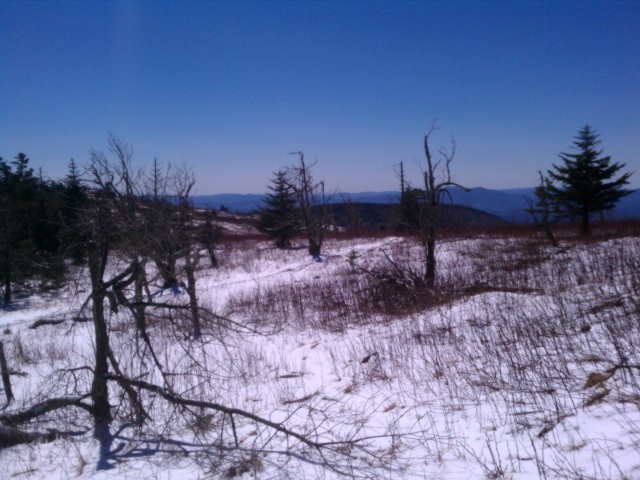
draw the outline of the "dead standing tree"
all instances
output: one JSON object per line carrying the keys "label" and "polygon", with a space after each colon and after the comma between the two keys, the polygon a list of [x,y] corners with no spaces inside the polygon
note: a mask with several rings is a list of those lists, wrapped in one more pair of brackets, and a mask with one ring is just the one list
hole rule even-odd
{"label": "dead standing tree", "polygon": [[162,278],[162,288],[176,288],[179,283],[177,276],[177,260],[180,248],[176,223],[177,210],[169,183],[174,174],[170,163],[163,172],[157,159],[154,159],[150,173],[146,179],[146,199],[149,203],[144,211],[146,222],[150,231],[148,247],[150,256]]}
{"label": "dead standing tree", "polygon": [[288,185],[294,192],[297,199],[305,232],[309,243],[308,249],[311,256],[319,261],[325,233],[329,226],[329,209],[323,180],[316,182],[311,173],[311,168],[316,164],[308,166],[305,162],[303,153],[300,151],[291,153],[299,156],[300,163],[286,168]]}
{"label": "dead standing tree", "polygon": [[[92,410],[95,426],[96,437],[104,440],[108,434],[108,426],[112,419],[107,378],[110,363],[115,371],[120,370],[111,350],[104,302],[109,299],[113,309],[115,304],[113,290],[127,278],[139,270],[138,247],[145,241],[135,232],[139,227],[136,220],[138,207],[136,187],[139,175],[132,169],[131,162],[133,151],[129,145],[110,134],[108,141],[109,149],[116,160],[110,161],[104,153],[94,150],[90,151],[90,160],[87,170],[89,183],[93,186],[93,193],[90,204],[84,211],[81,226],[84,230],[83,234],[87,241],[87,252],[91,289],[90,300],[95,339],[95,363],[91,390]],[[133,241],[130,245],[132,254],[128,267],[114,273],[110,279],[106,280],[108,265],[117,244],[121,243],[123,234]],[[126,390],[134,405],[139,405],[138,395],[131,389]]]}
{"label": "dead standing tree", "polygon": [[549,194],[549,189],[551,185],[551,180],[543,175],[539,170],[540,183],[534,190],[535,200],[530,197],[525,197],[529,207],[526,211],[530,214],[536,226],[543,230],[546,236],[554,247],[558,247],[559,244],[551,229],[551,223],[557,219],[560,213],[552,201]]}
{"label": "dead standing tree", "polygon": [[219,268],[219,261],[217,256],[215,250],[221,239],[223,230],[220,226],[215,224],[213,220],[214,216],[214,212],[209,209],[204,209],[202,222],[198,230],[198,237],[199,241],[206,250],[209,257],[210,264],[212,268]]}
{"label": "dead standing tree", "polygon": [[435,121],[424,137],[424,147],[426,159],[426,167],[422,172],[424,183],[424,199],[422,200],[419,218],[419,232],[421,241],[425,254],[425,271],[424,276],[425,280],[430,287],[434,287],[436,276],[436,245],[438,237],[438,219],[440,206],[445,195],[450,196],[448,189],[452,187],[460,188],[468,192],[468,189],[453,181],[450,169],[451,164],[454,158],[456,144],[452,139],[450,151],[441,146],[439,151],[440,159],[433,158],[429,144],[430,137],[437,128]]}
{"label": "dead standing tree", "polygon": [[[175,408],[174,412],[184,416],[186,424],[192,424],[203,409],[219,414],[216,423],[220,431],[221,450],[230,455],[233,451],[222,443],[225,432],[231,431],[237,450],[242,453],[235,422],[249,423],[287,437],[287,450],[302,455],[319,455],[326,467],[342,474],[338,469],[344,459],[351,461],[349,450],[358,448],[373,460],[378,459],[374,451],[368,452],[369,437],[357,438],[355,432],[341,438],[314,425],[299,432],[282,422],[275,422],[251,412],[203,399],[189,383],[190,374],[171,369],[170,358],[156,357],[151,346],[153,323],[146,335],[146,317],[151,309],[158,318],[171,311],[198,312],[214,317],[213,313],[199,307],[195,295],[195,278],[188,278],[190,304],[159,303],[148,291],[145,267],[150,265],[149,236],[156,233],[146,221],[144,212],[149,208],[144,193],[140,194],[142,171],[135,172],[130,165],[132,149],[111,136],[109,144],[114,160],[99,152],[92,151],[87,175],[93,187],[80,224],[86,241],[91,291],[83,308],[91,308],[95,359],[70,370],[74,373],[88,370],[87,377],[91,385],[76,382],[73,391],[61,387],[62,397],[52,397],[28,407],[18,404],[16,409],[0,414],[0,448],[17,444],[38,441],[51,441],[66,432],[39,433],[27,430],[31,421],[41,421],[54,411],[83,409],[94,423],[94,434],[101,444],[97,469],[109,468],[123,446],[112,449],[113,437],[110,432],[113,421],[123,426],[130,422],[133,413],[140,429],[155,414],[161,414],[154,407],[160,399]],[[194,234],[188,196],[193,186],[193,176],[187,172],[176,179],[174,186],[182,229],[180,238],[187,277],[193,275],[197,266],[198,246],[190,243]],[[131,341],[110,343],[110,335],[127,337],[141,333],[148,347],[145,351]],[[171,336],[174,343],[192,340],[178,326],[178,330],[160,330]],[[112,321],[118,317],[126,321],[120,325],[135,325],[133,331],[112,328]],[[307,198],[325,198],[321,181],[317,190],[306,191]],[[201,365],[196,362],[199,377],[211,376],[206,361]],[[256,451],[262,451],[275,435],[267,435],[263,445],[256,445]],[[306,185],[313,185],[305,165],[301,161]],[[318,253],[322,242],[321,236],[314,238]],[[194,322],[194,337],[199,335],[199,324]],[[334,462],[324,457],[326,452],[336,456]],[[188,345],[184,345],[185,356],[192,357]],[[153,417],[152,424],[168,419]],[[154,356],[153,362],[148,362],[148,355]],[[126,317],[133,318],[135,322],[127,322]],[[239,325],[235,325],[231,331],[238,331]],[[310,199],[307,208],[315,204]],[[296,448],[291,439],[301,446]]]}
{"label": "dead standing tree", "polygon": [[193,222],[192,209],[190,203],[190,193],[195,183],[195,176],[189,167],[183,165],[176,173],[173,178],[175,196],[178,204],[179,232],[178,238],[179,238],[184,260],[184,271],[187,278],[187,293],[189,297],[189,307],[193,328],[193,338],[198,339],[201,334],[200,309],[196,293],[196,279],[195,272],[199,262],[200,255],[199,249],[194,240],[196,233],[193,227]]}

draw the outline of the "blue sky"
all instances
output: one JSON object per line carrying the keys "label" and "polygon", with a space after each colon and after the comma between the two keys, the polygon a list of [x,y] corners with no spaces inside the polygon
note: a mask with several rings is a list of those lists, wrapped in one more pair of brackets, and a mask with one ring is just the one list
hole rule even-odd
{"label": "blue sky", "polygon": [[330,188],[350,192],[398,189],[394,166],[402,161],[412,181],[418,184],[419,165],[423,159],[422,138],[435,118],[441,127],[432,137],[435,151],[454,137],[458,145],[453,166],[455,180],[470,187],[505,188],[531,186],[537,182],[537,171],[548,169],[560,151],[568,151],[578,130],[588,122],[600,133],[604,152],[634,171],[632,187],[640,187],[640,1],[544,1],[310,2],[151,2],[33,2],[0,0],[0,156],[8,160],[23,150],[51,179],[64,177],[70,157],[84,165],[90,148],[105,150],[109,131],[131,143],[139,166],[153,161],[191,164],[198,176],[197,193],[263,193],[273,172],[295,160],[288,152],[302,150],[308,159],[317,159],[316,176],[325,178]]}

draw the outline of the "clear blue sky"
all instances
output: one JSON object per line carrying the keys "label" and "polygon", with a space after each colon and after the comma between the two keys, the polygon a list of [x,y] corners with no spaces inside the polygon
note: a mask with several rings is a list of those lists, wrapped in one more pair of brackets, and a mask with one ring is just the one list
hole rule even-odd
{"label": "clear blue sky", "polygon": [[640,1],[442,1],[406,2],[324,1],[206,2],[0,1],[0,156],[10,159],[22,150],[51,178],[63,178],[70,157],[84,165],[91,147],[104,151],[109,131],[131,143],[138,165],[153,161],[191,164],[198,176],[197,193],[263,193],[272,172],[296,160],[288,152],[300,150],[317,161],[316,172],[333,189],[352,192],[398,189],[394,166],[402,160],[415,184],[423,156],[422,138],[435,118],[442,128],[433,136],[433,149],[455,137],[458,147],[453,169],[455,180],[466,185],[499,188],[534,186],[538,169],[548,169],[560,151],[568,151],[578,130],[588,122],[600,133],[603,151],[635,172],[631,186],[640,188]]}

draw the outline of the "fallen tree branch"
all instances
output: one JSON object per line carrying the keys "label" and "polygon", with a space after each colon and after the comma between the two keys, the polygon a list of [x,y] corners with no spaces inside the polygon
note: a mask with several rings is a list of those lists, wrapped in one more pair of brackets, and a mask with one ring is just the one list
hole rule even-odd
{"label": "fallen tree branch", "polygon": [[[142,424],[145,419],[151,420],[151,418],[144,408],[138,394],[133,390],[132,386],[122,382],[120,385],[127,394],[133,405],[136,416],[136,420],[138,424]],[[118,376],[123,376],[119,366],[119,365],[110,347],[108,350],[108,357],[114,369]]]}
{"label": "fallen tree branch", "polygon": [[37,404],[24,411],[11,414],[0,415],[0,421],[6,425],[13,426],[24,423],[47,413],[55,410],[72,406],[78,407],[86,410],[89,414],[93,415],[93,407],[82,402],[83,399],[88,397],[89,395],[82,396],[55,398],[44,401]]}
{"label": "fallen tree branch", "polygon": [[62,323],[65,322],[65,319],[39,319],[29,326],[30,329],[35,329],[41,326],[48,325],[57,325]]}
{"label": "fallen tree branch", "polygon": [[57,432],[53,431],[47,433],[31,432],[26,432],[10,426],[4,425],[0,422],[0,449],[26,443],[30,443],[36,441],[50,442],[57,438],[58,434]]}
{"label": "fallen tree branch", "polygon": [[166,400],[176,405],[189,406],[200,408],[215,410],[228,415],[237,415],[254,421],[271,428],[288,436],[295,438],[306,445],[316,449],[320,449],[325,446],[332,443],[314,442],[303,435],[286,428],[282,424],[276,423],[241,409],[227,407],[221,404],[185,398],[177,394],[168,391],[166,388],[140,380],[135,380],[117,375],[107,374],[106,378],[117,382],[121,384],[128,384],[135,387],[156,393],[161,396]]}

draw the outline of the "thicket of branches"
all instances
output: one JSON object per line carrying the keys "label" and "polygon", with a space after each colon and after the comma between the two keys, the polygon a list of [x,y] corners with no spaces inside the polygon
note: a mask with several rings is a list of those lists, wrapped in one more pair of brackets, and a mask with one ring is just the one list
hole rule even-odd
{"label": "thicket of branches", "polygon": [[[418,247],[410,240],[391,241],[373,255],[361,255],[354,249],[335,276],[262,286],[252,292],[231,296],[221,314],[198,295],[198,272],[205,260],[211,268],[219,265],[216,251],[220,233],[210,213],[196,212],[189,203],[195,177],[187,166],[161,166],[156,160],[149,169],[135,167],[132,147],[111,135],[106,152],[92,150],[83,175],[72,162],[68,178],[59,184],[36,178],[22,154],[10,165],[0,161],[3,226],[1,270],[6,304],[11,299],[12,286],[24,284],[28,274],[62,270],[72,261],[88,278],[89,289],[69,329],[70,335],[91,335],[91,356],[53,372],[47,389],[57,395],[40,394],[17,406],[8,394],[8,406],[0,416],[0,447],[70,436],[79,425],[91,430],[102,446],[97,468],[109,468],[120,454],[114,443],[124,427],[155,432],[160,438],[166,425],[190,429],[203,450],[215,445],[218,456],[210,462],[233,477],[249,464],[258,469],[257,453],[270,446],[274,436],[286,437],[286,450],[278,453],[308,457],[341,474],[351,473],[355,457],[372,466],[389,465],[399,444],[455,443],[454,434],[441,438],[421,426],[407,435],[392,421],[383,435],[392,438],[392,453],[384,460],[370,446],[371,438],[360,435],[368,413],[349,431],[328,429],[330,412],[307,396],[285,400],[299,405],[279,420],[225,404],[219,392],[230,378],[261,374],[243,369],[234,349],[243,336],[258,335],[257,326],[280,329],[286,325],[343,332],[357,324],[385,325],[400,317],[408,318],[386,344],[376,337],[355,348],[363,365],[371,361],[368,380],[389,382],[393,375],[411,379],[416,399],[423,399],[422,388],[459,405],[490,397],[487,409],[510,414],[506,422],[513,431],[528,429],[540,475],[569,475],[573,466],[557,468],[535,450],[535,441],[547,441],[554,429],[581,409],[609,400],[624,417],[624,404],[638,404],[639,293],[637,242],[620,240],[601,249],[549,231],[549,216],[538,217],[555,246],[548,249],[536,235],[484,237],[468,243],[455,257],[443,257],[436,277],[436,249],[455,251],[454,242],[442,243],[436,219],[449,187],[458,187],[449,171],[455,149],[441,150],[437,160],[428,145],[434,127],[424,136],[423,188],[403,190],[402,204],[413,223]],[[279,185],[287,190],[288,206],[299,212],[312,256],[319,258],[330,222],[323,181],[315,181],[300,152],[299,162],[277,175]],[[501,305],[469,301],[469,312],[454,315],[455,301],[487,294],[505,295]],[[492,461],[476,458],[493,479],[508,471],[488,439]],[[43,430],[36,426],[55,418],[57,429]],[[576,405],[576,375],[585,400]],[[550,214],[541,203],[530,206],[537,214]],[[248,449],[240,443],[255,434],[255,441]],[[425,312],[438,312],[438,322],[432,323]],[[277,234],[285,247],[289,231]],[[237,311],[243,311],[243,322],[233,320]],[[548,186],[541,175],[540,194]],[[241,456],[244,467],[232,465]],[[304,418],[293,427],[293,417]],[[521,405],[533,407],[521,414]]]}
{"label": "thicket of branches", "polygon": [[[313,452],[332,451],[339,453],[339,447],[357,444],[357,437],[342,438],[329,434],[324,439],[316,428],[299,432],[280,422],[216,401],[216,392],[222,385],[223,371],[230,367],[210,354],[210,345],[219,345],[225,351],[236,334],[251,334],[253,330],[215,313],[197,295],[198,268],[206,257],[216,267],[215,244],[219,234],[210,217],[191,209],[190,196],[195,180],[192,171],[184,166],[163,168],[155,160],[151,169],[137,168],[133,162],[133,148],[121,139],[110,135],[107,152],[92,150],[83,177],[84,201],[73,204],[74,238],[78,243],[79,262],[88,276],[89,292],[73,321],[89,327],[94,357],[56,373],[65,387],[53,389],[67,393],[53,398],[34,398],[30,406],[17,405],[0,416],[0,447],[70,435],[66,430],[43,432],[29,427],[32,422],[56,416],[85,418],[91,422],[94,436],[102,445],[98,468],[108,468],[117,456],[112,446],[118,426],[131,422],[139,428],[172,419],[186,426],[216,416],[209,428],[219,431],[220,448],[224,448],[228,437],[234,438],[238,448],[238,432],[247,422],[272,432],[257,449],[264,448],[273,435],[281,435]],[[314,248],[320,249],[322,238],[313,235]],[[187,371],[174,363],[189,362]],[[166,407],[159,407],[157,399],[162,399]]]}
{"label": "thicket of branches", "polygon": [[[637,417],[640,395],[640,323],[638,224],[610,224],[595,231],[600,242],[585,242],[568,229],[557,231],[558,247],[548,246],[543,235],[530,228],[486,232],[478,238],[448,239],[441,241],[441,270],[436,291],[421,284],[422,247],[417,238],[390,238],[383,247],[371,248],[361,241],[352,240],[353,248],[331,276],[285,281],[236,295],[230,308],[259,312],[259,320],[276,326],[295,325],[298,330],[323,330],[352,341],[335,348],[333,361],[340,365],[353,356],[372,366],[368,376],[355,370],[353,383],[360,386],[368,381],[413,386],[414,390],[397,395],[412,404],[428,403],[430,410],[437,410],[447,438],[419,437],[445,450],[459,441],[460,455],[481,466],[487,478],[508,478],[532,461],[540,478],[623,478],[630,473],[616,463],[616,452],[606,446],[612,439],[605,434],[593,441],[586,433],[566,434],[578,424],[589,421],[600,408],[615,415],[631,438],[624,448],[638,456]],[[482,455],[456,436],[468,436],[462,419],[469,417],[477,421],[486,440]],[[592,447],[595,441],[602,441],[602,448],[595,447],[591,470],[578,464],[573,456]],[[410,446],[412,435],[398,435],[399,441]],[[350,241],[341,240],[339,247],[346,252]]]}

